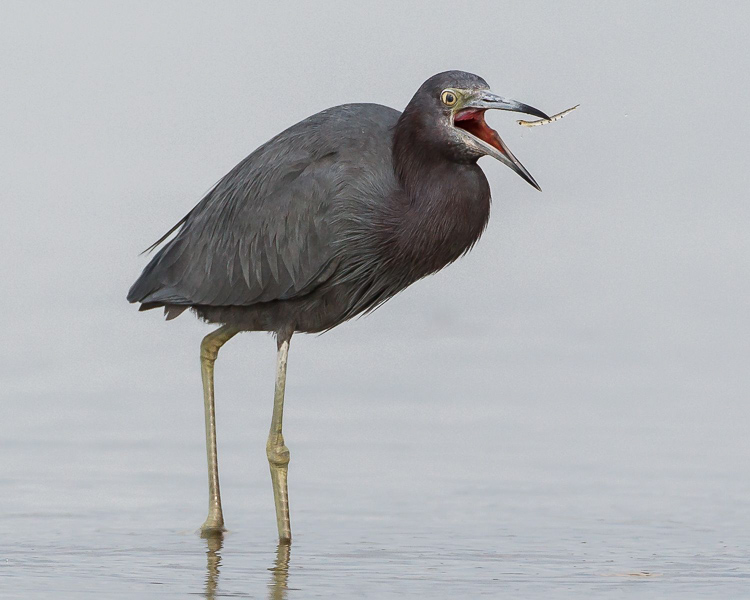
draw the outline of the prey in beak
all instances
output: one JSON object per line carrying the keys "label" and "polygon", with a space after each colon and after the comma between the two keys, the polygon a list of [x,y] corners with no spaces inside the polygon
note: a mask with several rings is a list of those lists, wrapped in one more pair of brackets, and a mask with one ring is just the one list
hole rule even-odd
{"label": "prey in beak", "polygon": [[541,191],[540,187],[527,170],[511,152],[495,130],[489,127],[484,118],[485,111],[489,109],[495,109],[519,112],[536,116],[545,119],[550,119],[545,113],[531,106],[509,99],[504,98],[485,90],[445,90],[442,96],[453,94],[456,99],[455,106],[452,112],[452,125],[465,136],[467,143],[477,147],[485,154],[495,158],[508,166],[534,187]]}

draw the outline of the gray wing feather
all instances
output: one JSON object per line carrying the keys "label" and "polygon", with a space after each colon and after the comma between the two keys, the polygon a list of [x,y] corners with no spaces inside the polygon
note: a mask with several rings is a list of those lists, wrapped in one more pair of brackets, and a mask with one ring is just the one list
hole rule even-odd
{"label": "gray wing feather", "polygon": [[277,186],[251,180],[258,170],[254,165],[242,164],[217,185],[187,217],[176,237],[158,252],[131,290],[128,299],[145,303],[219,305],[245,305],[295,297],[313,282],[334,257],[332,223],[325,218],[328,205],[335,200],[337,190],[336,169],[330,170],[335,154],[329,153],[320,157],[310,156],[303,168],[298,168],[293,179],[287,173]]}
{"label": "gray wing feather", "polygon": [[349,235],[342,215],[347,215],[345,187],[354,185],[366,155],[384,155],[390,161],[389,129],[400,113],[379,105],[344,105],[318,113],[283,132],[259,148],[228,173],[173,229],[180,227],[175,237],[159,250],[130,289],[128,301],[154,305],[250,305],[255,303],[289,299],[306,294],[332,276],[338,253]]}

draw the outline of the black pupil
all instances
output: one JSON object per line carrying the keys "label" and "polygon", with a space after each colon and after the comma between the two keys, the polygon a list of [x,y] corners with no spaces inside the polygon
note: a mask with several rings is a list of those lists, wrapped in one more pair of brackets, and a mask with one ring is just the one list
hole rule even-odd
{"label": "black pupil", "polygon": [[447,95],[446,93],[446,101],[448,104],[452,104],[454,102],[454,98],[453,94],[448,93]]}

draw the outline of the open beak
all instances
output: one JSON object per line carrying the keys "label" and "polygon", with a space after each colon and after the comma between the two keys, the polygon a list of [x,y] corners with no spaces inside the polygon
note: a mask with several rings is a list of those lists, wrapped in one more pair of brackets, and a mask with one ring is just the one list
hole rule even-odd
{"label": "open beak", "polygon": [[472,92],[467,99],[453,114],[453,126],[468,133],[468,139],[482,150],[486,154],[494,157],[508,166],[537,189],[541,191],[540,187],[527,170],[510,151],[496,131],[489,127],[484,118],[484,112],[489,109],[495,109],[519,112],[536,116],[545,119],[549,118],[545,113],[531,106],[485,91]]}

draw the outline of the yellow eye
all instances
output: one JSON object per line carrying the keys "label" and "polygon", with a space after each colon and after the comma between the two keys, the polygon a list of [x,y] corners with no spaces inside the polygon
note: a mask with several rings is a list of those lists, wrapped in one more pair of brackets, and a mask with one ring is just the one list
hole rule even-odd
{"label": "yellow eye", "polygon": [[448,106],[452,106],[456,104],[457,100],[457,94],[452,90],[444,90],[441,94],[441,99],[444,104]]}

